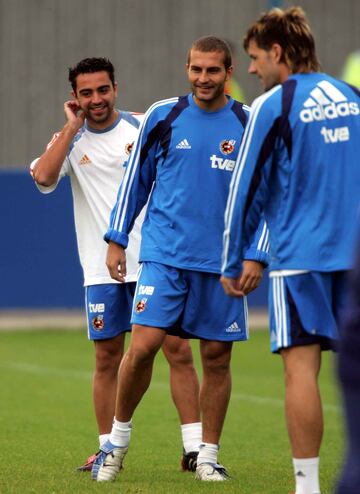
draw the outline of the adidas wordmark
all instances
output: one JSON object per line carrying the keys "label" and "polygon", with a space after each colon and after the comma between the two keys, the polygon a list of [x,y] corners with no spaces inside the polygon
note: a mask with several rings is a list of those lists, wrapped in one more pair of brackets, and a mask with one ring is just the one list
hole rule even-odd
{"label": "adidas wordmark", "polygon": [[317,87],[312,90],[308,99],[304,103],[304,108],[300,113],[300,117],[303,122],[307,123],[315,121],[321,121],[329,119],[333,119],[350,115],[358,115],[360,112],[357,102],[349,102],[343,93],[329,82],[324,80],[317,84]]}

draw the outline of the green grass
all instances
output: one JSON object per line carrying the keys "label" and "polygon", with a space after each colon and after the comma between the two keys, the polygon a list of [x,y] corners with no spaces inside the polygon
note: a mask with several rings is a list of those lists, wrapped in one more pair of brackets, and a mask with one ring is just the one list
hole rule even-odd
{"label": "green grass", "polygon": [[[161,354],[157,358],[152,384],[135,415],[131,448],[126,460],[126,468],[113,484],[98,484],[93,482],[88,474],[76,472],[75,468],[97,447],[97,434],[91,399],[91,376],[93,365],[93,350],[83,331],[0,332],[0,494],[25,493],[47,494],[100,493],[164,494],[228,493],[247,494],[286,494],[293,489],[292,466],[283,413],[283,383],[281,358],[270,354],[267,333],[263,331],[254,332],[249,342],[236,344],[233,353],[233,393],[222,437],[220,460],[227,468],[232,477],[231,481],[219,484],[202,483],[194,481],[192,474],[179,472],[181,444],[179,425],[175,409],[170,400],[168,381],[168,368]],[[321,382],[325,419],[325,432],[321,455],[321,481],[323,494],[330,492],[341,462],[343,431],[341,413],[333,372],[332,355],[325,353],[323,359]],[[198,354],[196,342],[193,353]]]}

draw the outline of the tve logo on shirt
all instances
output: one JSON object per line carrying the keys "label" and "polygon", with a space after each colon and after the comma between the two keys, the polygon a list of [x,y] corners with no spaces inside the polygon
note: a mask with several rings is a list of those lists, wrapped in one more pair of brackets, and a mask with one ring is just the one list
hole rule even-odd
{"label": "tve logo on shirt", "polygon": [[[215,153],[211,157],[210,155],[211,168],[215,168],[232,172],[234,168],[235,164],[235,160],[230,160],[232,159],[218,157]],[[224,155],[227,156],[234,152],[235,148],[236,140],[232,139],[225,139],[220,142],[219,147],[220,152]]]}
{"label": "tve logo on shirt", "polygon": [[226,159],[220,158],[214,154],[210,156],[211,168],[217,168],[221,170],[224,170],[232,172],[235,166],[235,160]]}

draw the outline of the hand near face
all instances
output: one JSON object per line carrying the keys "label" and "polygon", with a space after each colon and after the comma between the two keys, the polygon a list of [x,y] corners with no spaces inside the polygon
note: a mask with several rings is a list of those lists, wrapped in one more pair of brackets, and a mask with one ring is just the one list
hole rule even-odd
{"label": "hand near face", "polygon": [[85,115],[78,105],[75,100],[69,100],[64,103],[64,110],[67,120],[68,124],[70,125],[73,130],[77,131],[84,125]]}

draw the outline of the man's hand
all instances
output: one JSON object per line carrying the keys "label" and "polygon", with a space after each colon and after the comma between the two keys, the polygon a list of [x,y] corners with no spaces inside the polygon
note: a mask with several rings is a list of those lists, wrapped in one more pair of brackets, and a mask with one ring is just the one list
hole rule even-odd
{"label": "man's hand", "polygon": [[126,256],[124,248],[120,245],[116,243],[110,241],[109,244],[107,253],[106,264],[109,271],[110,276],[114,279],[120,282],[125,282],[126,270]]}
{"label": "man's hand", "polygon": [[249,260],[245,260],[243,263],[243,270],[240,277],[239,281],[239,285],[238,289],[242,291],[244,295],[248,294],[259,286],[263,275],[263,271],[264,267],[262,263],[254,261]]}
{"label": "man's hand", "polygon": [[224,289],[225,293],[230,296],[239,297],[246,295],[252,291],[257,288],[261,281],[263,274],[263,266],[260,262],[246,260],[248,261],[243,261],[243,270],[241,274],[236,278],[230,278],[223,276],[220,279]]}
{"label": "man's hand", "polygon": [[227,295],[235,297],[241,297],[244,295],[242,291],[240,291],[238,287],[239,285],[239,281],[240,277],[236,278],[230,278],[223,276],[221,276],[220,281],[222,284],[224,290]]}
{"label": "man's hand", "polygon": [[84,124],[85,118],[85,113],[81,110],[79,106],[75,100],[69,100],[64,103],[64,110],[67,121],[68,126],[76,133]]}

